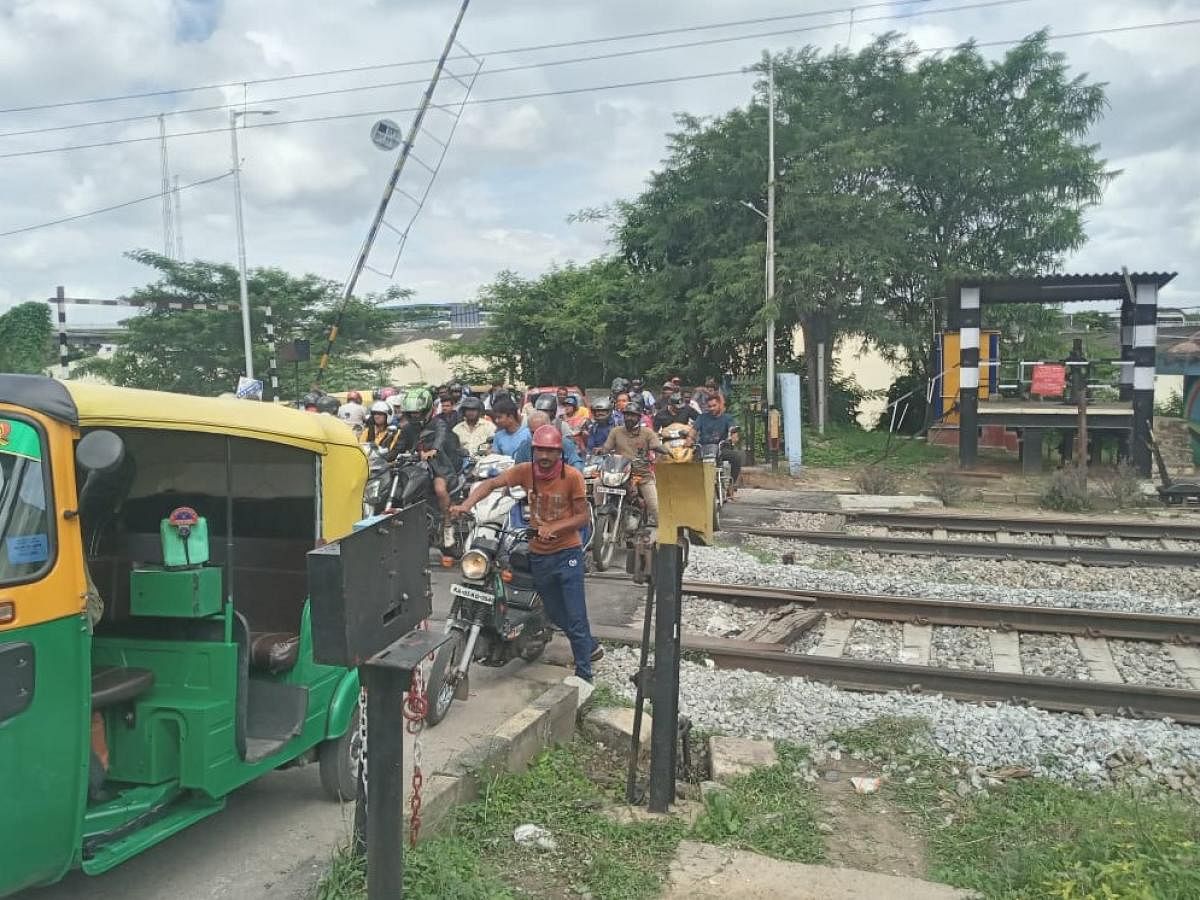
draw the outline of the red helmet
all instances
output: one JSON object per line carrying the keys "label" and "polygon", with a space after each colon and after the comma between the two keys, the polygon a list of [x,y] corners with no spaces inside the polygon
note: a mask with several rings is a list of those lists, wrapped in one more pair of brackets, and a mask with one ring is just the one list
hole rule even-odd
{"label": "red helmet", "polygon": [[533,435],[532,444],[533,448],[549,448],[561,451],[563,444],[562,431],[556,426],[547,424],[539,427]]}

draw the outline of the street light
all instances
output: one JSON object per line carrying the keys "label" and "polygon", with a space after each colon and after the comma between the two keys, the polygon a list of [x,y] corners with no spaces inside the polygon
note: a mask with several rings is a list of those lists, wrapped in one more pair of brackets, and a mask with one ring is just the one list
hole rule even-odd
{"label": "street light", "polygon": [[246,257],[240,174],[240,158],[237,139],[237,124],[240,117],[252,115],[270,116],[277,114],[276,110],[230,110],[230,127],[236,227],[238,248],[240,302],[243,331],[246,376],[249,380],[254,378],[252,352],[251,325],[246,270]]}

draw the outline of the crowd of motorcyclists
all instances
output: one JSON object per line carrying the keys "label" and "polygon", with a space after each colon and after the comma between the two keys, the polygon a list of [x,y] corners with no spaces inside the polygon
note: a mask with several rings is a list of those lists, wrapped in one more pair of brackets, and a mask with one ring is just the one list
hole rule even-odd
{"label": "crowd of motorcyclists", "polygon": [[[520,393],[498,381],[477,396],[461,384],[377,389],[368,406],[359,391],[350,391],[343,402],[314,391],[297,404],[306,411],[335,415],[356,431],[368,457],[370,474],[364,501],[364,515],[380,513],[426,499],[431,543],[441,545],[444,557],[462,556],[464,572],[497,548],[495,542],[471,543],[470,510],[494,491],[520,500],[512,505],[513,526],[526,547],[530,576],[550,622],[570,639],[578,677],[591,681],[591,663],[604,654],[590,634],[582,579],[590,545],[598,569],[608,566],[617,543],[652,539],[658,523],[658,494],[654,475],[656,456],[687,458],[698,449],[717,464],[720,502],[733,498],[742,463],[737,425],[726,409],[726,396],[714,377],[686,394],[679,377],[664,382],[657,398],[641,378],[616,378],[605,395],[591,399],[564,386]],[[459,591],[450,627],[462,630],[463,640],[438,669],[438,719],[474,656],[499,662],[517,655],[536,655],[546,640],[536,626],[485,623],[512,603],[491,606],[477,579]],[[466,613],[472,597],[479,601],[477,613]],[[508,514],[500,529],[509,533]],[[495,581],[495,590],[513,589]],[[467,550],[477,557],[469,566]]]}

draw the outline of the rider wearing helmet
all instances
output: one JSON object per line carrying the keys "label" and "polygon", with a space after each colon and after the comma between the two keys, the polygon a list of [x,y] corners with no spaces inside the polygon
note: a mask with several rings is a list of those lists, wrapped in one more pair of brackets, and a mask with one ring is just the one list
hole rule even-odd
{"label": "rider wearing helmet", "polygon": [[649,413],[653,413],[655,405],[655,399],[653,394],[649,390],[644,388],[644,380],[640,377],[635,377],[631,379],[629,391],[631,399],[636,399],[642,404],[643,410]]}
{"label": "rider wearing helmet", "polygon": [[333,416],[337,416],[340,405],[336,398],[327,394],[322,394],[318,400],[317,405],[318,412]]}
{"label": "rider wearing helmet", "polygon": [[695,410],[688,405],[684,405],[678,392],[672,391],[665,395],[665,406],[653,415],[653,427],[660,432],[671,424],[682,424],[690,427],[692,422],[697,416]]}
{"label": "rider wearing helmet", "polygon": [[306,412],[315,413],[321,412],[319,407],[321,398],[321,394],[316,391],[311,391],[302,396],[298,404],[299,408]]}
{"label": "rider wearing helmet", "polygon": [[[544,413],[547,417],[548,421],[560,429],[564,439],[574,442],[574,432],[566,422],[558,417],[558,401],[556,395],[548,392],[538,395],[534,402],[534,411]],[[531,434],[535,429],[534,425],[529,422]]]}
{"label": "rider wearing helmet", "polygon": [[366,414],[366,410],[362,404],[361,394],[357,391],[349,391],[345,402],[339,406],[337,412],[338,418],[345,422],[353,428],[357,434],[364,428]]}
{"label": "rider wearing helmet", "polygon": [[[575,441],[564,436],[562,446],[563,459],[566,464],[579,470],[583,470],[584,462]],[[537,429],[544,425],[551,425],[562,432],[561,422],[552,422],[546,412],[541,410],[536,410],[530,414],[528,426],[531,432],[536,434]],[[516,462],[527,462],[532,460],[531,441],[526,441],[511,454]]]}
{"label": "rider wearing helmet", "polygon": [[610,399],[602,397],[593,403],[593,419],[588,431],[587,440],[585,448],[586,452],[593,452],[604,445],[609,433],[614,426],[613,404]]}
{"label": "rider wearing helmet", "polygon": [[394,457],[396,452],[400,435],[400,430],[392,425],[392,415],[391,408],[387,402],[382,400],[376,400],[370,406],[364,431],[361,437],[364,443],[373,444],[382,450],[390,457]]}
{"label": "rider wearing helmet", "polygon": [[485,444],[490,443],[496,431],[496,426],[488,419],[483,417],[483,403],[478,397],[468,396],[462,399],[461,410],[462,420],[452,428],[465,452],[472,456],[476,455]]}
{"label": "rider wearing helmet", "polygon": [[434,406],[433,396],[426,388],[406,390],[400,406],[412,429],[419,429],[416,446],[421,458],[429,463],[433,476],[433,489],[443,516],[443,545],[448,548],[454,544],[454,531],[450,518],[450,501],[447,482],[461,468],[461,448],[457,437],[445,420],[431,414]]}
{"label": "rider wearing helmet", "polygon": [[623,412],[623,427],[614,427],[610,432],[602,448],[603,453],[615,452],[631,460],[634,471],[642,475],[639,488],[646,505],[648,525],[655,528],[658,521],[658,498],[650,456],[651,452],[664,452],[664,446],[653,429],[643,424],[643,416],[640,403],[632,399]]}
{"label": "rider wearing helmet", "polygon": [[602,656],[603,652],[591,634],[586,607],[581,529],[590,521],[583,476],[563,462],[561,430],[544,424],[532,436],[533,461],[512,466],[500,475],[477,484],[465,501],[451,510],[453,515],[462,515],[496,488],[522,486],[528,495],[530,521],[537,534],[528,542],[534,586],[541,598],[550,621],[565,633],[571,645],[577,676],[590,683],[592,679],[592,662]]}
{"label": "rider wearing helmet", "polygon": [[611,385],[610,396],[615,401],[618,395],[624,393],[628,393],[629,389],[629,381],[621,376],[613,379]]}
{"label": "rider wearing helmet", "polygon": [[562,404],[562,416],[561,420],[570,430],[570,434],[577,446],[581,451],[585,449],[587,437],[586,432],[589,419],[586,411],[580,409],[580,401],[578,395],[569,393]]}

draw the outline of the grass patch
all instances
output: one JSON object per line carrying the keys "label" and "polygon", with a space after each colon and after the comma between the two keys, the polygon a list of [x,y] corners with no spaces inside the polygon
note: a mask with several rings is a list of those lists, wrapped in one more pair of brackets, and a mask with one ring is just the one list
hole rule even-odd
{"label": "grass patch", "polygon": [[609,685],[605,684],[598,684],[594,689],[588,700],[588,705],[594,708],[613,707],[632,707],[633,703]]}
{"label": "grass patch", "polygon": [[937,832],[930,839],[932,876],[956,885],[976,889],[989,898],[1051,897],[1072,900],[1076,898],[1200,898],[1200,809],[1177,799],[1149,800],[1121,790],[1087,791],[1048,781],[1032,779],[1016,782],[970,803],[961,822]]}
{"label": "grass patch", "polygon": [[858,467],[881,462],[890,467],[906,467],[942,461],[950,456],[946,448],[929,445],[927,442],[894,436],[889,447],[887,431],[868,431],[844,426],[829,429],[822,436],[814,430],[807,431],[805,437],[804,460],[807,466],[834,468]]}
{"label": "grass patch", "polygon": [[773,552],[747,542],[738,545],[738,549],[754,558],[761,563],[766,564],[777,564],[779,561],[779,556]]}
{"label": "grass patch", "polygon": [[[686,829],[681,822],[671,821],[618,825],[599,813],[601,808],[621,791],[621,759],[582,741],[542,753],[525,773],[497,777],[477,802],[458,808],[446,833],[422,842],[405,857],[405,897],[433,900],[495,900],[518,896],[560,896],[587,891],[597,900],[633,900],[658,896],[668,863]],[[365,871],[363,861],[339,852],[317,890],[317,900],[360,900],[365,897]],[[513,830],[525,822],[539,825],[551,832],[558,849],[546,851],[515,845]]]}
{"label": "grass patch", "polygon": [[1174,796],[1137,795],[1124,788],[1088,790],[1045,779],[1015,779],[983,793],[959,797],[954,790],[963,768],[935,750],[926,738],[928,725],[919,719],[885,718],[833,735],[844,748],[868,758],[906,764],[884,787],[884,793],[917,818],[926,834],[930,878],[977,891],[986,899],[1053,898],[1060,900],[1151,900],[1200,897],[1200,807]]}
{"label": "grass patch", "polygon": [[818,830],[813,805],[813,791],[800,777],[800,764],[807,754],[806,749],[782,743],[777,746],[779,764],[733,780],[724,790],[711,792],[705,800],[705,808],[694,829],[695,836],[704,841],[736,847],[790,861],[815,862],[823,857],[822,839]]}

